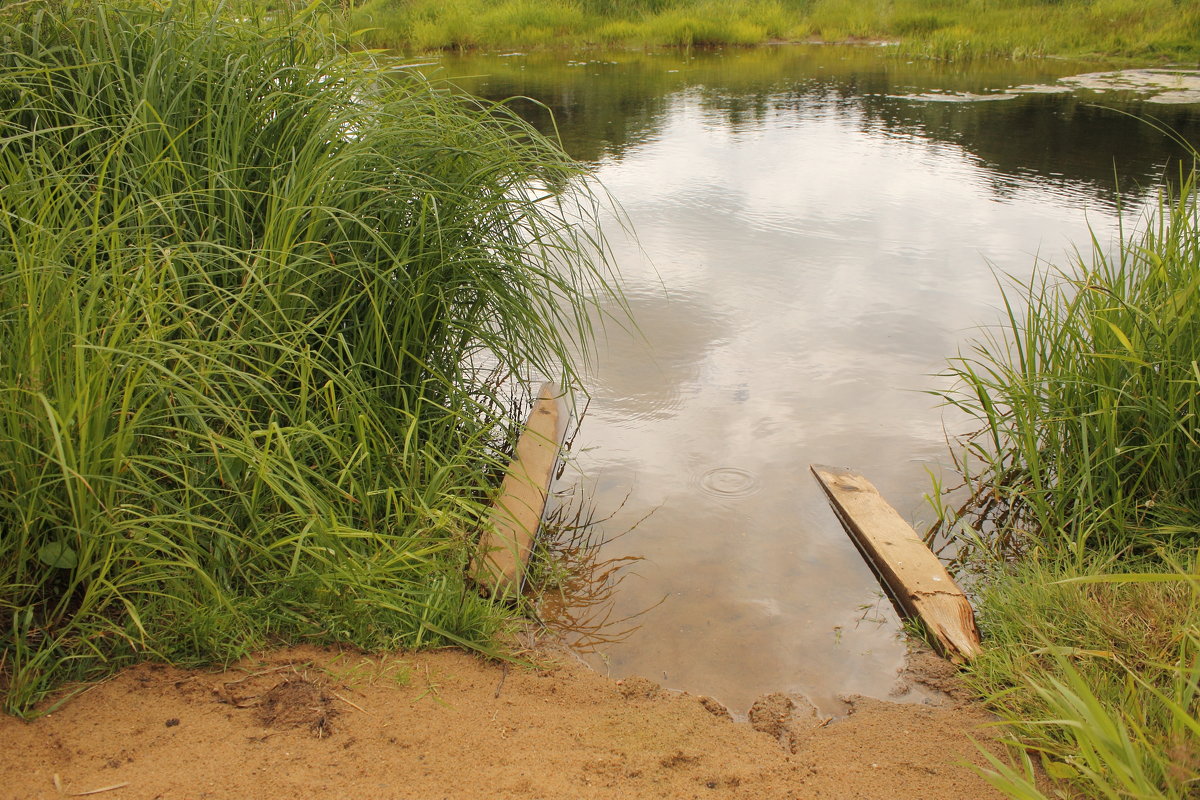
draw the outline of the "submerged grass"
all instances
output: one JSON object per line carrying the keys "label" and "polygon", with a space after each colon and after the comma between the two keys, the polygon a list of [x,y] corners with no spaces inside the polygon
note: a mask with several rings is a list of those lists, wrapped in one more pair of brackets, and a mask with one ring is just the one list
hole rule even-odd
{"label": "submerged grass", "polygon": [[1117,798],[1193,798],[1200,784],[1200,431],[1200,195],[1194,171],[1180,175],[1142,231],[1124,238],[1111,255],[1097,242],[1067,270],[1047,270],[1005,292],[1006,326],[951,364],[960,389],[946,399],[977,417],[983,426],[958,457],[974,493],[970,504],[946,522],[968,532],[972,561],[983,569],[979,607],[986,652],[971,666],[971,678],[1006,721],[1020,755],[1015,766],[995,759],[989,779],[1012,797],[1043,798],[1033,766],[1039,759],[1050,777],[1071,783],[1066,795]]}
{"label": "submerged grass", "polygon": [[231,659],[272,640],[346,641],[369,649],[454,643],[488,650],[507,615],[464,582],[508,419],[493,377],[530,368],[572,376],[569,339],[588,337],[586,305],[609,284],[602,249],[574,224],[591,213],[587,195],[557,192],[579,174],[569,158],[500,106],[472,105],[333,45],[305,17],[273,23],[89,4],[0,16],[0,421],[0,681],[6,710],[23,715],[63,681],[99,676],[132,658],[151,655],[184,663]]}
{"label": "submerged grass", "polygon": [[1200,58],[1200,6],[1176,0],[967,0],[739,0],[733,3],[693,0],[367,0],[352,11],[352,24],[371,46],[397,48],[413,52],[457,48],[511,48],[668,45],[676,46],[743,45],[783,40],[800,41],[888,40],[898,42],[904,54],[956,60],[996,57],[1100,56],[1150,60],[1195,60]]}

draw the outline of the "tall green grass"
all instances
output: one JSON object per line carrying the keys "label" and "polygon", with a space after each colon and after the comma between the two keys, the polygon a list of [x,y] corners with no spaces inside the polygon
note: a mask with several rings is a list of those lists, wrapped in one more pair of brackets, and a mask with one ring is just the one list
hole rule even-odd
{"label": "tall green grass", "polygon": [[1004,293],[1007,324],[951,364],[959,388],[946,399],[980,419],[981,427],[957,456],[973,492],[969,503],[948,522],[972,533],[966,545],[973,563],[983,569],[978,607],[986,650],[971,667],[971,678],[1006,722],[1019,756],[1015,765],[995,759],[988,778],[1012,797],[1044,798],[1034,767],[1039,760],[1049,776],[1070,783],[1050,790],[1057,796],[1124,798],[1194,798],[1200,786],[1200,447],[1200,197],[1194,170],[1180,175],[1140,232],[1128,234],[1112,252],[1097,241],[1066,270],[1042,269],[1029,281],[1013,283]]}
{"label": "tall green grass", "polygon": [[1006,325],[952,363],[951,373],[962,389],[946,399],[985,423],[981,432],[969,441],[964,465],[978,489],[976,508],[1003,533],[993,541],[1016,551],[1038,549],[1083,560],[1096,554],[1200,546],[1200,443],[1197,439],[1200,406],[1200,198],[1193,173],[1182,175],[1172,197],[1165,197],[1144,232],[1123,238],[1111,255],[1098,242],[1068,270],[1043,269],[1030,280],[1003,291]]}
{"label": "tall green grass", "polygon": [[128,659],[151,655],[185,663],[234,657],[273,640],[347,641],[368,648],[456,643],[487,649],[508,614],[480,597],[464,580],[508,423],[503,376],[531,369],[572,377],[571,339],[588,337],[586,306],[610,284],[601,248],[576,223],[592,212],[586,193],[557,191],[579,176],[571,160],[502,107],[472,104],[331,43],[305,17],[271,24],[99,3],[0,17],[0,425],[0,681],[6,710],[23,715],[63,681],[100,676]]}

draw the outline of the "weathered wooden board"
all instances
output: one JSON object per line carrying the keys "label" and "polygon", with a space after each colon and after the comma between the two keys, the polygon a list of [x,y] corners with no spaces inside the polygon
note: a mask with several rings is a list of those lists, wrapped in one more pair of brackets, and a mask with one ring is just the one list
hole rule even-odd
{"label": "weathered wooden board", "polygon": [[565,430],[564,415],[560,408],[561,391],[554,383],[543,384],[517,444],[515,453],[493,506],[480,543],[480,556],[471,568],[475,580],[493,593],[515,592],[519,589],[545,507],[549,487]]}
{"label": "weathered wooden board", "polygon": [[980,651],[980,638],[970,603],[942,564],[911,527],[884,499],[866,478],[851,471],[813,464],[810,468],[828,496],[833,507],[849,534],[897,603],[908,614],[921,620],[943,653],[953,661],[960,662],[974,658]]}

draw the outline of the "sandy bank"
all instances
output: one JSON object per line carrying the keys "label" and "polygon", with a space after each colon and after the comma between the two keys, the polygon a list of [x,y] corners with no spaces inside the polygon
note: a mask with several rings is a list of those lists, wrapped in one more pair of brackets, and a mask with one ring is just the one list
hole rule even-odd
{"label": "sandy bank", "polygon": [[[272,652],[222,671],[188,671],[152,664],[136,666],[78,696],[59,711],[30,723],[0,718],[0,766],[6,798],[49,798],[120,786],[91,796],[112,800],[139,798],[704,798],[980,798],[997,796],[961,761],[981,762],[969,737],[991,741],[985,713],[946,694],[934,705],[855,699],[845,719],[821,720],[800,699],[771,694],[754,706],[750,723],[732,721],[718,704],[689,695],[667,692],[641,678],[614,683],[561,656],[540,670],[506,667],[455,651],[374,657],[304,647]],[[932,662],[920,679],[953,690],[953,681]]]}

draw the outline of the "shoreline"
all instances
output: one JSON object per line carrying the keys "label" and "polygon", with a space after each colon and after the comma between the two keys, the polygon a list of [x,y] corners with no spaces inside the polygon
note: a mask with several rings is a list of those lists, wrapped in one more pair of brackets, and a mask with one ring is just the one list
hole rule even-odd
{"label": "shoreline", "polygon": [[962,58],[936,56],[900,50],[906,44],[898,40],[859,38],[833,40],[811,39],[779,39],[748,44],[730,43],[680,45],[660,42],[635,44],[589,43],[574,43],[453,46],[402,52],[396,47],[393,54],[402,59],[438,58],[445,56],[474,56],[503,57],[563,53],[658,53],[719,52],[725,50],[746,51],[765,48],[824,47],[897,48],[896,57],[947,63],[974,62],[1009,62],[1068,61],[1087,63],[1114,69],[1160,69],[1193,70],[1200,68],[1200,63],[1164,57],[1128,56],[1106,53],[1047,53],[1018,55],[980,54]]}
{"label": "shoreline", "polygon": [[268,652],[221,670],[185,670],[148,662],[133,666],[81,693],[59,710],[28,723],[5,716],[0,731],[8,744],[0,760],[14,798],[101,791],[106,798],[361,797],[387,798],[766,797],[1000,797],[962,759],[985,766],[971,736],[1001,753],[991,716],[964,694],[954,675],[929,664],[923,679],[945,694],[938,702],[903,703],[848,697],[848,715],[839,719],[820,718],[802,698],[775,693],[759,698],[745,722],[735,722],[722,705],[704,697],[668,691],[641,677],[612,681],[566,657],[556,646],[527,642],[538,669],[488,662],[458,649],[373,656],[301,646]]}

